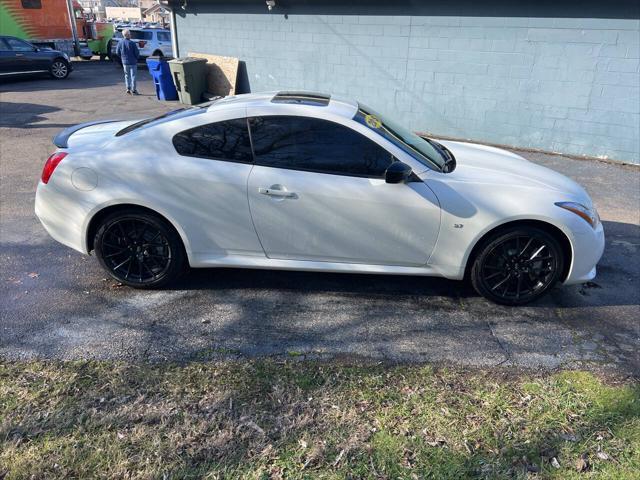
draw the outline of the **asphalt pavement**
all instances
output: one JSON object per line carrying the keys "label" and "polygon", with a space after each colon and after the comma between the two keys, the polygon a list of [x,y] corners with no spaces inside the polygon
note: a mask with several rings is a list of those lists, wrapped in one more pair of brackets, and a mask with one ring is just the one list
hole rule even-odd
{"label": "asphalt pavement", "polygon": [[60,359],[83,358],[164,361],[264,356],[307,358],[355,357],[390,362],[431,362],[475,366],[508,366],[551,369],[561,367],[606,368],[625,374],[639,374],[640,362],[640,168],[531,152],[518,152],[531,160],[570,176],[588,189],[603,219],[607,241],[596,281],[585,285],[555,288],[549,296],[527,307],[509,308],[488,303],[464,283],[432,278],[216,269],[196,270],[172,288],[159,291],[139,291],[118,285],[104,274],[94,257],[84,256],[51,240],[33,213],[34,192],[45,160],[54,149],[51,137],[66,126],[97,119],[148,117],[180,106],[156,100],[149,73],[139,70],[141,97],[125,96],[121,71],[109,63],[81,62],[68,80],[58,82],[47,78],[4,80],[0,85],[0,356],[9,359],[51,358]]}

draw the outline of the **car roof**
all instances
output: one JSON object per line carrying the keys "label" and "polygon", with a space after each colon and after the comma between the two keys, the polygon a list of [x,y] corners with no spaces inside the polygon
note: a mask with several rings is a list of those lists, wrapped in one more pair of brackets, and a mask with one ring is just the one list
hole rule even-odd
{"label": "car roof", "polygon": [[311,114],[316,109],[321,109],[325,112],[350,118],[354,117],[358,109],[358,103],[350,99],[334,95],[308,91],[272,91],[259,93],[241,94],[222,98],[213,102],[208,108],[209,111],[218,111],[222,109],[244,107],[269,107],[275,111],[279,107],[289,112],[297,108]]}

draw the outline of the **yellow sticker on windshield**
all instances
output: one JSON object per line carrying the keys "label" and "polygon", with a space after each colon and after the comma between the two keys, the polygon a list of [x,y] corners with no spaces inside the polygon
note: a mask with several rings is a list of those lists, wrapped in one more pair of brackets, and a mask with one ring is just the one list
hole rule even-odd
{"label": "yellow sticker on windshield", "polygon": [[372,128],[377,129],[381,127],[382,125],[381,121],[379,119],[372,115],[369,114],[365,116],[365,121],[368,126]]}

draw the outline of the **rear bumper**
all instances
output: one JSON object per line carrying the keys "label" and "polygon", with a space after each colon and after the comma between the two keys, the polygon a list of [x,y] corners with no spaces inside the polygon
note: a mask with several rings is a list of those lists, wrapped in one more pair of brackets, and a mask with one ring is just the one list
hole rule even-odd
{"label": "rear bumper", "polygon": [[40,182],[37,188],[35,203],[35,213],[43,226],[52,238],[61,243],[69,247],[82,253],[88,253],[85,238],[84,231],[82,223],[88,212],[77,203],[71,201],[63,195],[58,192],[50,183],[46,185]]}

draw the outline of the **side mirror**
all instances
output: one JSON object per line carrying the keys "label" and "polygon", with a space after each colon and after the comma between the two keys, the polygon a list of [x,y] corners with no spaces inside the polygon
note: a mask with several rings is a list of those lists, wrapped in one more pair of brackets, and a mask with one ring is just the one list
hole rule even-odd
{"label": "side mirror", "polygon": [[393,184],[404,183],[408,180],[412,173],[412,168],[408,165],[402,162],[396,160],[388,167],[385,173],[385,177],[386,183]]}

